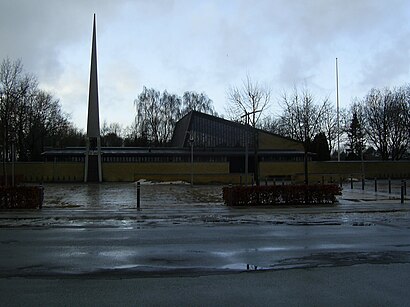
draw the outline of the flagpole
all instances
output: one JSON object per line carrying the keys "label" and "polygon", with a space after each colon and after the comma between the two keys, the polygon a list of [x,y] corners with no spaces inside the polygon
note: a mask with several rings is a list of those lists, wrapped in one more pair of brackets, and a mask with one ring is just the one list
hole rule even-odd
{"label": "flagpole", "polygon": [[340,126],[339,107],[339,86],[338,67],[338,58],[336,58],[336,91],[337,109],[337,139],[338,157],[338,162],[340,162]]}

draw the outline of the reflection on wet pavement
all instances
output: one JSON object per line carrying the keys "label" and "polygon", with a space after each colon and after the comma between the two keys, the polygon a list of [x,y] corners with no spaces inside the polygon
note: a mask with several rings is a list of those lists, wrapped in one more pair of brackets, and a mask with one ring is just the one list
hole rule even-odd
{"label": "reflection on wet pavement", "polygon": [[70,184],[45,184],[45,197],[43,209],[39,211],[5,211],[0,217],[0,226],[4,227],[8,226],[19,227],[25,226],[46,227],[119,227],[125,229],[153,227],[161,227],[173,225],[244,225],[248,224],[291,225],[295,226],[336,225],[369,226],[376,224],[398,224],[407,223],[410,213],[409,205],[401,204],[396,195],[392,195],[384,193],[372,193],[346,187],[338,203],[334,205],[306,207],[297,206],[279,207],[233,208],[225,206],[222,199],[222,186],[197,186],[191,187],[186,184],[153,184],[145,182],[141,186],[141,210],[136,210],[136,183]]}

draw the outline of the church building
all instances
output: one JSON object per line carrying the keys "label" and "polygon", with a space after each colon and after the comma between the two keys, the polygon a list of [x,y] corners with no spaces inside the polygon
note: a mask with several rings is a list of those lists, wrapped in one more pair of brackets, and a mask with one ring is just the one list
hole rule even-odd
{"label": "church building", "polygon": [[164,181],[171,180],[189,180],[201,183],[232,182],[247,180],[255,174],[268,178],[283,177],[291,171],[298,172],[303,164],[304,152],[302,143],[242,124],[230,121],[214,116],[194,111],[188,113],[176,123],[170,147],[101,147],[98,92],[96,34],[96,21],[94,16],[91,57],[86,144],[85,148],[70,148],[49,150],[43,153],[45,163],[73,163],[77,166],[82,165],[82,175],[73,176],[76,181],[81,180],[85,182],[120,181],[132,181],[143,179]]}

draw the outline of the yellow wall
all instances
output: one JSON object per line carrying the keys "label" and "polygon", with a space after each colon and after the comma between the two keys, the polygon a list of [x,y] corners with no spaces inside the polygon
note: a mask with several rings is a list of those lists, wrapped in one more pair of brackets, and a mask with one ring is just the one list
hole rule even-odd
{"label": "yellow wall", "polygon": [[[15,164],[15,175],[20,177],[26,182],[37,182],[60,181],[74,182],[75,181],[84,181],[84,163],[64,162],[59,163],[47,162],[20,162]],[[9,176],[11,175],[12,171],[11,163],[7,163],[6,171]],[[1,170],[0,172],[2,176],[3,175]]]}
{"label": "yellow wall", "polygon": [[[171,181],[182,180],[190,183],[191,173],[191,163],[103,163],[103,181],[135,181],[141,179],[160,181]],[[84,163],[52,162],[38,162],[34,163],[15,163],[15,175],[21,178],[26,182],[46,182],[50,181],[61,182],[82,182],[84,177]],[[350,177],[361,178],[362,172],[362,165],[361,161],[349,162],[335,162],[309,162],[309,181],[314,182],[323,180],[327,181],[331,180],[336,181]],[[229,174],[229,163],[224,161],[219,163],[194,163],[194,183],[239,183],[242,178],[244,182],[244,174]],[[410,178],[410,161],[391,162],[373,161],[366,161],[363,165],[366,178]],[[304,176],[303,162],[284,162],[260,162],[260,181],[273,177],[290,179],[296,182],[303,182]],[[11,164],[7,163],[7,174],[11,176]],[[0,169],[0,176],[3,175]]]}
{"label": "yellow wall", "polygon": [[[362,177],[362,168],[364,171],[364,176],[367,178],[410,178],[410,161],[365,161],[362,165],[361,161],[345,161],[341,162],[331,161],[312,161],[308,163],[309,179],[311,183],[322,181],[339,181],[340,179],[344,180],[351,177],[359,179]],[[271,177],[290,176],[293,181],[298,182],[304,182],[304,166],[303,162],[260,162],[260,177],[262,181],[266,177]]]}
{"label": "yellow wall", "polygon": [[323,176],[324,174],[327,178],[332,177],[332,179],[337,180],[342,176],[342,179],[350,177],[361,178],[363,171],[366,178],[375,178],[373,177],[382,178],[410,178],[410,161],[366,161],[363,163],[360,161],[344,161],[342,162],[330,161],[324,162],[309,162],[309,172],[312,178],[318,178],[318,175]]}
{"label": "yellow wall", "polygon": [[304,149],[303,144],[290,139],[285,138],[275,135],[259,131],[258,135],[259,137],[258,141],[259,141],[259,149],[281,150],[293,150],[304,151]]}
{"label": "yellow wall", "polygon": [[304,168],[303,166],[303,162],[260,162],[260,177],[262,180],[267,177],[290,177],[293,181],[293,177],[297,174],[303,172]]}
{"label": "yellow wall", "polygon": [[[103,166],[103,181],[135,181],[141,179],[164,181],[172,181],[181,180],[189,182],[191,177],[191,163],[105,163]],[[207,181],[212,182],[231,180],[229,172],[229,163],[194,163],[193,167],[194,181],[204,183]]]}

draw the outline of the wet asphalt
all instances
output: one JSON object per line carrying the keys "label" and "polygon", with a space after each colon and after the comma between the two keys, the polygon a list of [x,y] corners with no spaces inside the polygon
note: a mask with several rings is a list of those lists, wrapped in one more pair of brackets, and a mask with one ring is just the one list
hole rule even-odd
{"label": "wet asphalt", "polygon": [[[160,278],[187,278],[221,276],[236,276],[240,274],[271,274],[278,272],[300,270],[348,270],[352,267],[372,267],[385,268],[384,274],[389,274],[389,268],[401,267],[410,272],[410,202],[407,198],[403,205],[396,190],[391,194],[381,188],[377,193],[370,189],[363,191],[358,187],[352,190],[348,183],[344,188],[343,194],[336,205],[308,207],[232,208],[225,206],[221,199],[221,186],[204,186],[192,187],[181,184],[143,184],[141,188],[141,209],[136,209],[136,185],[131,182],[130,183],[85,185],[79,184],[45,185],[45,203],[42,210],[4,211],[0,212],[0,278],[2,283],[8,280],[23,285],[25,280],[63,280],[74,278],[82,280]],[[401,291],[402,278],[394,289]]]}

